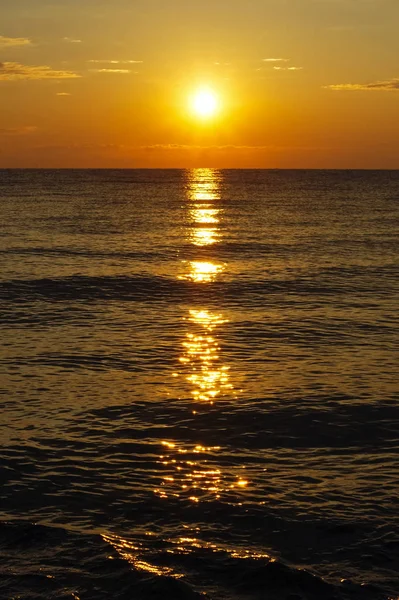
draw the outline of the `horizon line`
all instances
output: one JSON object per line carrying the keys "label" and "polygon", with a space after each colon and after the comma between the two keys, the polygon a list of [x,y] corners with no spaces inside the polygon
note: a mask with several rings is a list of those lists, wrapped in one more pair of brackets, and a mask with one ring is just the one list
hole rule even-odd
{"label": "horizon line", "polygon": [[204,169],[209,169],[223,171],[231,170],[272,171],[399,171],[399,167],[211,167],[207,166],[189,167],[18,167],[4,167],[0,166],[0,171],[20,170],[52,171],[69,171],[110,170],[116,171],[131,170],[169,170],[180,171]]}

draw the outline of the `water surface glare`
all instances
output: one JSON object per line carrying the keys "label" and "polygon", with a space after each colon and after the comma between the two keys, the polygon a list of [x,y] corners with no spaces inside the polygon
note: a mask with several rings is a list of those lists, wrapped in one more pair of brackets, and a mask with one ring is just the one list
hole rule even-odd
{"label": "water surface glare", "polygon": [[0,598],[30,600],[182,599],[243,600],[398,600],[399,596],[399,419],[397,365],[399,171],[282,171],[197,169],[193,170],[0,170],[1,223],[0,318],[2,333],[0,360]]}

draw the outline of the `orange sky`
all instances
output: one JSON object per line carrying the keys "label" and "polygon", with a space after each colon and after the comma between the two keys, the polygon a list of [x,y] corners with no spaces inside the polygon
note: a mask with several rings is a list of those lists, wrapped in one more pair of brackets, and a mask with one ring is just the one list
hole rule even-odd
{"label": "orange sky", "polygon": [[[0,0],[0,167],[193,167],[330,168],[399,168],[399,76],[397,60],[399,53],[399,0],[214,0],[195,1],[127,0],[16,0],[12,3]],[[189,96],[200,85],[210,86],[219,95],[220,111],[210,119],[199,119],[189,108]]]}

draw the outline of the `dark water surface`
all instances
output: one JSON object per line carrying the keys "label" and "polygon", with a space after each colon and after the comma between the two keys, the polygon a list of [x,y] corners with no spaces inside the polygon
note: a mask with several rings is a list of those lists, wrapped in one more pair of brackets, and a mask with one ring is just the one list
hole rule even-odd
{"label": "dark water surface", "polygon": [[209,598],[213,600],[385,599],[399,596],[399,522],[398,280],[399,171],[228,171],[198,170],[52,171],[0,171],[1,222],[0,253],[1,390],[0,443],[0,599],[128,600]]}

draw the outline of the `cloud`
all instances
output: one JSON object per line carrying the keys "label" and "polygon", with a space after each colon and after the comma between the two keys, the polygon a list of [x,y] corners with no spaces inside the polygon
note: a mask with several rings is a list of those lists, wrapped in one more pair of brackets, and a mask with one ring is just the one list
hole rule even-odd
{"label": "cloud", "polygon": [[82,40],[68,37],[64,37],[63,40],[64,41],[68,43],[82,43]]}
{"label": "cloud", "polygon": [[[92,59],[88,61],[91,64],[97,64],[112,65],[100,68],[94,69],[90,69],[91,72],[98,73],[124,74],[129,74],[133,72],[130,69],[126,68],[118,68],[114,67],[114,65],[123,66],[131,65],[142,64],[143,61],[139,60],[120,60]],[[138,73],[134,72],[136,74]]]}
{"label": "cloud", "polygon": [[155,144],[153,145],[141,146],[139,149],[151,152],[154,151],[189,151],[193,150],[210,151],[223,151],[227,150],[250,151],[260,151],[269,150],[276,147],[270,145],[260,146],[238,145],[219,145],[204,146],[196,145],[174,144]]}
{"label": "cloud", "polygon": [[67,92],[59,92],[55,94],[58,96],[71,96],[71,94]]}
{"label": "cloud", "polygon": [[1,36],[0,37],[0,48],[4,48],[22,46],[26,46],[31,44],[31,40],[30,40],[26,38],[12,38]]}
{"label": "cloud", "polygon": [[332,85],[324,86],[325,89],[330,89],[334,91],[392,91],[399,90],[399,78],[394,78],[390,80],[372,82],[361,84],[336,84]]}
{"label": "cloud", "polygon": [[40,144],[35,146],[35,149],[39,150],[63,152],[72,150],[77,151],[96,150],[94,151],[111,150],[124,150],[126,149],[131,150],[135,148],[131,146],[126,146],[118,144],[113,144],[81,143],[71,143],[62,145],[58,144],[46,145],[48,144]]}
{"label": "cloud", "polygon": [[93,59],[88,61],[89,63],[102,64],[141,64],[144,62],[140,60],[101,60]]}
{"label": "cloud", "polygon": [[104,73],[123,74],[128,74],[132,73],[132,71],[128,69],[117,69],[107,68],[104,68],[100,69],[91,69],[91,72],[100,73]]}
{"label": "cloud", "polygon": [[285,67],[273,66],[274,70],[278,70],[279,71],[283,70],[284,71],[294,71],[303,70],[303,67],[294,67],[296,66],[289,67]]}
{"label": "cloud", "polygon": [[288,62],[292,59],[286,58],[263,58],[265,59],[261,59],[265,62]]}
{"label": "cloud", "polygon": [[118,150],[141,151],[180,151],[203,150],[214,150],[218,151],[231,150],[240,150],[244,151],[251,150],[259,151],[272,149],[277,147],[270,145],[259,146],[241,145],[211,145],[205,146],[173,143],[167,144],[158,144],[137,146],[133,145],[106,143],[102,144],[85,142],[86,143],[74,143],[66,145],[40,145],[36,148],[57,149],[111,149]]}
{"label": "cloud", "polygon": [[56,71],[48,66],[43,66],[23,65],[19,63],[11,62],[0,63],[0,81],[38,80],[53,79],[68,79],[81,77],[79,75],[73,72],[65,71]]}
{"label": "cloud", "polygon": [[84,142],[86,143],[56,144],[51,145],[41,144],[35,146],[36,151],[45,152],[68,153],[72,151],[77,153],[84,152],[84,153],[107,154],[111,153],[118,155],[127,153],[131,156],[138,155],[146,156],[152,159],[161,156],[170,156],[179,158],[193,154],[225,154],[231,152],[235,152],[240,154],[245,157],[254,153],[261,155],[266,152],[280,153],[284,153],[288,151],[302,151],[329,150],[333,148],[329,146],[315,146],[293,145],[294,146],[264,145],[255,146],[247,145],[210,145],[206,146],[183,144],[158,144],[137,146],[120,144],[104,143],[96,143]]}
{"label": "cloud", "polygon": [[[274,64],[273,69],[277,71],[293,71],[302,70],[303,68],[304,67],[290,66],[282,66]],[[289,58],[266,58],[262,59],[263,62],[272,63],[287,63],[291,61],[291,59]]]}
{"label": "cloud", "polygon": [[21,127],[9,128],[0,128],[0,135],[4,136],[6,135],[17,136],[24,135],[28,135],[37,131],[38,128],[35,126],[19,126]]}

